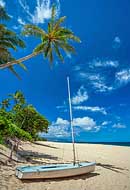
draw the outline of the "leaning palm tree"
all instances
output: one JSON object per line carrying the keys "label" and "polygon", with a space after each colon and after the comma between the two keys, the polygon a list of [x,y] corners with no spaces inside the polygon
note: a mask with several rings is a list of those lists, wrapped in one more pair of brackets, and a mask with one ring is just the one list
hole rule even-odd
{"label": "leaning palm tree", "polygon": [[26,56],[15,61],[12,61],[2,65],[0,65],[0,68],[6,68],[13,65],[27,60],[39,54],[43,53],[46,59],[47,57],[51,63],[53,62],[54,54],[56,54],[60,59],[63,62],[64,59],[61,53],[62,49],[63,50],[68,54],[69,53],[75,53],[75,50],[73,46],[71,44],[70,46],[70,41],[73,41],[80,42],[80,39],[74,35],[74,33],[70,30],[62,26],[62,24],[65,20],[66,18],[65,16],[58,19],[56,19],[56,15],[55,8],[53,5],[52,9],[52,13],[50,22],[48,23],[48,27],[47,31],[46,31],[39,27],[35,25],[29,24],[25,25],[24,29],[23,34],[27,36],[31,36],[31,35],[35,37],[40,38],[41,42],[42,43],[38,44],[30,55]]}

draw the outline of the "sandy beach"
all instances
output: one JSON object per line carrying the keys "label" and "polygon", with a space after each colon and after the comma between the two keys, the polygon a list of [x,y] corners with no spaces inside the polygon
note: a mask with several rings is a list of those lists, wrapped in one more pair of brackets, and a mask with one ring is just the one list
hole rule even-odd
{"label": "sandy beach", "polygon": [[29,161],[25,163],[25,159],[21,160],[20,163],[16,163],[17,158],[14,154],[14,160],[13,165],[8,164],[8,167],[4,163],[9,155],[9,150],[1,145],[0,148],[0,190],[129,190],[130,188],[130,147],[125,147],[108,145],[90,144],[76,144],[77,156],[78,160],[83,161],[96,161],[96,169],[93,173],[85,175],[67,178],[60,179],[36,180],[27,180],[21,181],[15,177],[15,168],[19,165],[45,164],[50,163],[65,163],[72,162],[73,157],[72,156],[72,145],[68,143],[44,142],[37,142],[37,144],[26,143],[22,144],[22,146],[19,152],[24,157]]}

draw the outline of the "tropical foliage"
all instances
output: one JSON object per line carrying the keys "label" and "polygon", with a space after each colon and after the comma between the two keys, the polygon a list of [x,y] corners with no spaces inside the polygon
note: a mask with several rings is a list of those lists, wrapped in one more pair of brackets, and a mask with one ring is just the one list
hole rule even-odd
{"label": "tropical foliage", "polygon": [[7,99],[3,100],[0,105],[1,105],[0,112],[0,141],[1,143],[6,141],[7,139],[18,140],[16,141],[22,140],[26,140],[33,141],[38,139],[38,133],[41,132],[46,132],[47,134],[49,123],[47,119],[39,113],[36,110],[32,105],[28,105],[22,92],[21,91],[17,91],[13,94],[10,94]]}
{"label": "tropical foliage", "polygon": [[[15,51],[19,50],[18,49],[18,47],[24,48],[25,47],[25,43],[21,40],[17,34],[11,30],[8,29],[5,25],[0,23],[0,66],[1,66],[7,63],[7,62],[14,61],[15,59],[12,55],[12,53],[10,51],[11,49]],[[0,20],[2,21],[9,20],[10,18],[3,7],[1,5],[0,8]],[[10,65],[8,68],[11,71],[18,77],[18,76],[13,67],[13,66]],[[19,62],[18,64],[24,69],[26,69],[24,65],[23,64]]]}
{"label": "tropical foliage", "polygon": [[56,15],[55,6],[53,6],[52,9],[52,13],[50,22],[48,23],[48,27],[46,31],[39,27],[35,25],[29,24],[25,25],[23,32],[23,35],[28,36],[33,36],[40,39],[41,40],[40,44],[39,44],[34,48],[33,53],[29,55],[14,61],[11,61],[11,60],[4,64],[0,65],[0,68],[6,68],[11,66],[15,64],[19,64],[19,63],[27,60],[41,53],[44,54],[44,57],[49,59],[50,63],[52,63],[54,59],[54,57],[55,53],[63,63],[64,59],[62,53],[64,50],[67,54],[74,53],[75,53],[75,49],[74,48],[71,44],[72,41],[80,42],[80,39],[74,35],[74,33],[69,29],[63,26],[63,22],[64,22],[66,18],[65,16],[58,19],[56,19]]}
{"label": "tropical foliage", "polygon": [[6,12],[4,8],[4,6],[3,8],[0,4],[0,20],[9,20],[10,18],[8,14]]}
{"label": "tropical foliage", "polygon": [[32,139],[31,135],[27,132],[22,129],[15,124],[13,124],[13,122],[9,119],[5,118],[4,116],[0,116],[0,135],[1,143],[4,143],[5,140],[9,138],[14,140],[14,138],[17,138],[21,140],[27,140],[31,141]]}
{"label": "tropical foliage", "polygon": [[60,51],[60,50],[64,50],[67,53],[75,53],[75,50],[73,46],[69,44],[70,40],[78,42],[80,42],[80,40],[78,37],[74,36],[74,33],[70,30],[60,25],[65,21],[66,17],[65,16],[60,18],[57,21],[55,18],[55,10],[54,5],[52,9],[52,14],[50,22],[48,23],[48,27],[47,31],[46,31],[39,27],[35,25],[30,25],[32,24],[25,25],[25,28],[23,32],[24,35],[31,35],[37,37],[41,39],[41,43],[37,45],[38,46],[34,49],[34,53],[43,53],[45,57],[47,57],[52,64],[53,60],[53,52],[56,53],[56,54],[63,63],[63,61],[64,59]]}

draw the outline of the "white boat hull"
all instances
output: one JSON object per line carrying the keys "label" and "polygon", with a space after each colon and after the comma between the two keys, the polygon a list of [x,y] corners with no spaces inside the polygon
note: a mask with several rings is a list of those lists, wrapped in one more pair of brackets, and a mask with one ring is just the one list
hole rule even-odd
{"label": "white boat hull", "polygon": [[20,179],[41,179],[54,178],[58,178],[74,176],[85,174],[92,172],[95,170],[95,163],[82,163],[74,165],[70,164],[65,164],[42,166],[34,166],[20,167],[16,168],[16,176]]}

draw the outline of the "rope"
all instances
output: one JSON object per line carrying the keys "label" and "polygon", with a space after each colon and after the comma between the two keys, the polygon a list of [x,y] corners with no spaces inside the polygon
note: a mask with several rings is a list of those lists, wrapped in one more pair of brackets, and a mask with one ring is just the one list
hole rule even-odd
{"label": "rope", "polygon": [[62,158],[61,159],[64,164],[64,145],[62,143]]}

